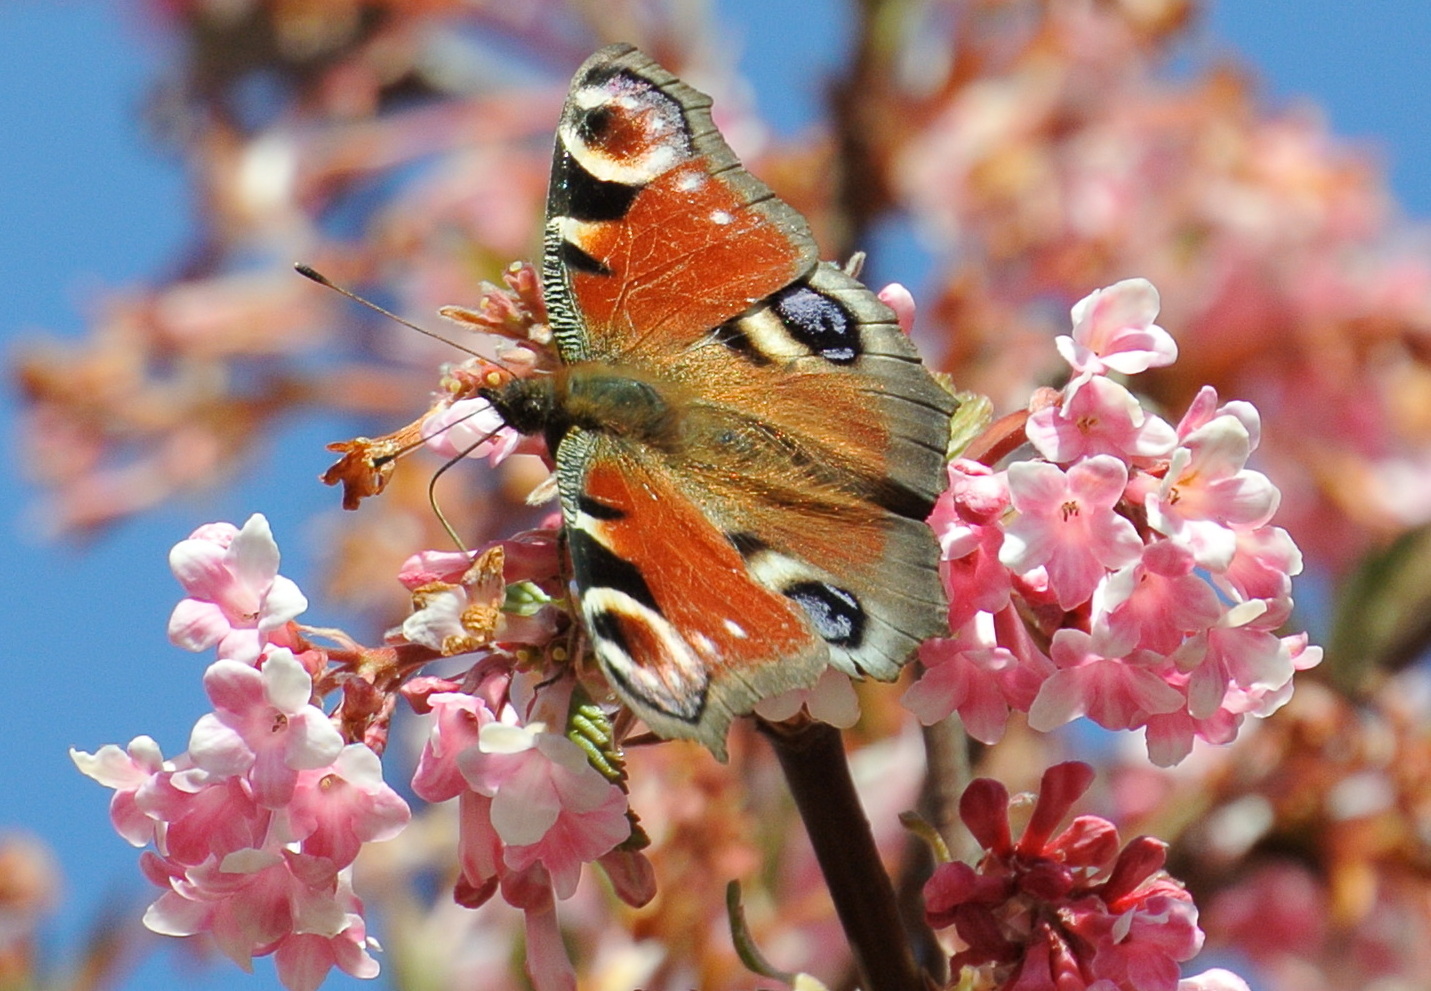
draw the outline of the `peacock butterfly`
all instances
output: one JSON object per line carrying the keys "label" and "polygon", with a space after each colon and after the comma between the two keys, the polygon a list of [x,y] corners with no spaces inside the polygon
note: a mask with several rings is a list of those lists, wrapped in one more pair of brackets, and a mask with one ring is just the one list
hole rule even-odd
{"label": "peacock butterfly", "polygon": [[595,52],[576,73],[557,128],[544,238],[543,287],[561,365],[550,375],[514,379],[483,394],[511,428],[545,437],[554,456],[573,601],[597,661],[617,695],[658,735],[696,739],[724,760],[728,725],[765,697],[812,684],[828,664],[851,675],[893,680],[921,640],[948,629],[935,538],[924,522],[940,489],[954,398],[932,378],[888,307],[855,278],[820,257],[805,219],[743,168],[712,122],[711,101],[628,44]]}

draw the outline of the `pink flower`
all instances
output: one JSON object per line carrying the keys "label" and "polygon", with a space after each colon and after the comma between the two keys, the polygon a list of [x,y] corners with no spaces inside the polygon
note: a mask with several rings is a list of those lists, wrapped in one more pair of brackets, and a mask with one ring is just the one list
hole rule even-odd
{"label": "pink flower", "polygon": [[940,574],[949,602],[949,621],[951,629],[958,629],[970,621],[977,612],[998,612],[1008,603],[1011,586],[1010,577],[998,557],[1004,538],[1001,517],[1010,504],[1007,482],[1003,472],[996,473],[982,464],[966,459],[956,459],[948,465],[949,486],[939,497],[928,521],[938,537],[941,548]]}
{"label": "pink flower", "polygon": [[436,411],[423,422],[422,435],[427,447],[444,458],[479,457],[487,456],[494,465],[504,461],[522,442],[523,436],[507,426],[495,409],[484,398],[458,400]]}
{"label": "pink flower", "polygon": [[177,864],[194,867],[239,851],[262,847],[268,837],[273,813],[255,802],[251,788],[238,776],[218,777],[198,772],[192,774],[162,773],[154,776],[138,795],[139,806],[158,823],[155,842],[156,849]]}
{"label": "pink flower", "polygon": [[1194,976],[1181,980],[1177,986],[1177,991],[1251,991],[1246,981],[1236,974],[1221,968],[1214,968]]}
{"label": "pink flower", "polygon": [[302,842],[303,852],[331,860],[339,868],[354,862],[363,843],[381,841],[395,837],[412,817],[407,803],[383,781],[379,756],[364,744],[355,743],[345,746],[330,767],[300,772],[291,802],[285,809],[290,839]]}
{"label": "pink flower", "polygon": [[1281,495],[1264,474],[1242,468],[1251,452],[1251,434],[1240,418],[1230,414],[1221,414],[1189,433],[1174,453],[1169,467],[1156,493],[1145,496],[1149,526],[1191,550],[1198,565],[1217,573],[1227,570],[1238,545],[1234,529],[1256,530],[1266,524],[1278,506]]}
{"label": "pink flower", "polygon": [[1109,372],[1136,374],[1150,368],[1172,364],[1177,358],[1177,345],[1169,334],[1154,323],[1160,307],[1159,293],[1147,279],[1133,278],[1093,292],[1074,305],[1071,311],[1073,326],[1072,336],[1058,336],[1056,348],[1076,373],[1065,399],[1065,404],[1071,401],[1086,381]]}
{"label": "pink flower", "polygon": [[[352,892],[346,868],[362,842],[390,838],[410,817],[405,803],[382,782],[377,756],[360,743],[344,748],[327,767],[297,772],[291,803],[275,811],[259,803],[260,789],[251,779],[263,765],[262,754],[239,760],[247,731],[254,729],[253,706],[225,707],[236,695],[263,696],[265,674],[273,682],[294,682],[291,653],[282,649],[259,671],[234,661],[216,661],[207,682],[221,714],[237,725],[220,730],[196,728],[195,736],[210,739],[231,731],[237,738],[206,755],[235,766],[219,774],[196,765],[188,753],[164,763],[147,737],[132,742],[128,756],[109,746],[96,755],[74,754],[80,769],[116,789],[116,802],[125,812],[115,823],[124,835],[140,838],[133,822],[143,816],[156,851],[141,856],[141,868],[151,882],[165,890],[146,911],[145,924],[156,933],[181,936],[208,933],[225,954],[247,970],[253,957],[274,953],[280,978],[289,991],[314,991],[334,965],[357,977],[375,977],[379,965],[370,955],[361,903]],[[309,718],[289,702],[269,703],[274,733]]]}
{"label": "pink flower", "polygon": [[398,581],[410,591],[435,582],[457,583],[471,566],[480,551],[450,551],[424,550],[411,555],[402,565],[398,574]]}
{"label": "pink flower", "polygon": [[1244,717],[1221,707],[1201,719],[1193,717],[1185,705],[1175,711],[1151,716],[1146,723],[1146,746],[1150,762],[1159,767],[1173,767],[1189,755],[1196,737],[1212,744],[1225,744],[1235,739]]}
{"label": "pink flower", "polygon": [[466,749],[457,759],[465,777],[475,792],[492,798],[491,819],[493,828],[505,846],[504,861],[515,872],[539,862],[549,874],[557,898],[568,898],[575,890],[582,863],[595,860],[626,839],[630,832],[625,793],[594,770],[579,747],[561,735],[546,732],[540,724],[521,727],[492,722],[479,729],[477,748]]}
{"label": "pink flower", "polygon": [[413,791],[426,801],[435,803],[459,797],[468,787],[458,763],[458,756],[466,749],[476,747],[480,728],[496,718],[483,700],[472,695],[458,692],[438,692],[428,696],[427,703],[433,715],[432,725],[412,781]]}
{"label": "pink flower", "polygon": [[[506,902],[524,910],[527,935],[527,973],[537,991],[573,991],[576,980],[557,927],[553,897],[568,898],[575,892],[582,863],[602,859],[622,898],[638,906],[651,898],[654,886],[649,864],[637,852],[617,857],[617,846],[631,834],[625,793],[594,770],[579,747],[537,723],[524,727],[498,720],[485,700],[465,693],[437,692],[426,699],[436,718],[413,781],[414,791],[431,802],[459,798],[459,860],[463,872],[454,894],[460,904],[476,908],[500,889]],[[504,718],[513,718],[513,709],[504,706]],[[538,699],[531,704],[538,709],[548,702]]]}
{"label": "pink flower", "polygon": [[1195,718],[1206,718],[1220,707],[1237,714],[1268,715],[1290,698],[1290,684],[1295,670],[1289,645],[1264,628],[1259,621],[1267,609],[1261,600],[1253,600],[1231,608],[1213,628],[1192,638],[1174,657],[1180,668],[1191,673],[1188,688],[1188,711]]}
{"label": "pink flower", "polygon": [[1019,515],[1007,528],[999,559],[1015,573],[1025,573],[1039,567],[1046,568],[1050,590],[1065,611],[1087,601],[1106,571],[1130,565],[1139,559],[1143,545],[1132,524],[1114,511],[1128,480],[1127,466],[1112,456],[1099,455],[1074,465],[1066,472],[1054,465],[1038,462],[1019,462],[1008,470],[1010,497]]}
{"label": "pink flower", "polygon": [[400,582],[410,591],[435,582],[458,584],[478,557],[493,547],[499,546],[503,549],[504,577],[508,582],[531,581],[541,582],[560,575],[557,535],[553,530],[528,530],[469,552],[426,550],[412,555],[401,566],[398,576]]}
{"label": "pink flower", "polygon": [[147,853],[144,868],[152,881],[170,889],[151,905],[144,918],[146,926],[159,934],[181,936],[209,932],[218,948],[246,970],[252,957],[275,953],[280,978],[289,991],[315,991],[333,965],[356,977],[371,978],[378,974],[378,964],[369,954],[361,903],[354,895],[346,872],[334,872],[328,860],[291,852],[248,850],[227,856],[221,861],[177,872],[158,857]]}
{"label": "pink flower", "polygon": [[205,673],[204,684],[216,711],[202,717],[194,727],[188,750],[197,766],[215,775],[247,774],[258,803],[276,809],[290,802],[300,771],[329,767],[343,748],[343,739],[326,715],[310,702],[313,681],[289,649],[277,648],[269,652],[261,670],[233,660],[219,660]]}
{"label": "pink flower", "polygon": [[[413,612],[402,622],[402,638],[446,656],[472,652],[497,642],[537,645],[548,643],[556,629],[556,609],[550,606],[550,598],[533,583],[511,584],[505,565],[506,542],[496,542],[474,557],[470,565],[450,582],[438,579],[413,587]],[[458,564],[456,560],[428,557],[426,568]],[[547,559],[554,570],[557,564],[554,552]]]}
{"label": "pink flower", "polygon": [[1109,729],[1130,729],[1144,725],[1151,715],[1175,711],[1183,706],[1184,696],[1151,667],[1162,660],[1148,651],[1133,651],[1133,639],[1110,630],[1104,623],[1095,622],[1093,635],[1076,629],[1060,629],[1054,634],[1050,654],[1059,670],[1044,682],[1029,712],[1029,726],[1045,733],[1082,715]]}
{"label": "pink flower", "polygon": [[914,325],[916,313],[916,303],[914,297],[906,287],[899,283],[891,283],[880,290],[876,296],[895,313],[898,324],[905,334],[911,333]]}
{"label": "pink flower", "polygon": [[1181,885],[1165,875],[1157,876],[1166,860],[1167,843],[1150,837],[1138,837],[1126,845],[1099,896],[1091,896],[1069,913],[1069,928],[1095,947],[1091,969],[1097,980],[1110,981],[1114,987],[1145,991],[1176,990],[1180,974],[1179,961],[1190,959],[1201,950],[1204,935],[1197,925],[1198,911]]}
{"label": "pink flower", "polygon": [[1268,612],[1261,622],[1267,629],[1279,626],[1289,618],[1292,610],[1291,577],[1301,573],[1303,564],[1301,552],[1286,531],[1279,527],[1265,526],[1253,530],[1239,529],[1235,531],[1236,547],[1232,560],[1225,572],[1215,576],[1215,580],[1236,600],[1259,599],[1266,603]]}
{"label": "pink flower", "polygon": [[1136,398],[1124,387],[1102,376],[1096,376],[1082,384],[1073,396],[1060,405],[1044,407],[1030,414],[1025,433],[1040,454],[1052,462],[1066,464],[1082,458],[1105,454],[1126,458],[1151,459],[1166,455],[1174,448],[1178,438],[1173,428],[1161,418],[1146,413]]}
{"label": "pink flower", "polygon": [[548,887],[544,898],[524,908],[526,947],[526,971],[536,991],[577,991],[576,974],[566,950],[558,923],[554,902]]}
{"label": "pink flower", "polygon": [[1107,576],[1093,596],[1094,612],[1104,614],[1109,625],[1138,646],[1162,654],[1170,654],[1180,646],[1187,635],[1208,629],[1220,619],[1224,609],[1212,587],[1194,573],[1195,563],[1190,551],[1169,541],[1155,541],[1145,548],[1140,560]]}
{"label": "pink flower", "polygon": [[625,793],[598,773],[575,744],[537,724],[524,727],[498,720],[484,700],[461,693],[436,693],[428,699],[436,718],[413,781],[414,790],[428,801],[462,798],[461,843],[465,878],[472,890],[490,896],[498,880],[540,867],[561,899],[574,893],[582,862],[594,861],[621,843],[630,833]]}
{"label": "pink flower", "polygon": [[365,920],[360,913],[362,907],[356,896],[348,894],[357,911],[346,912],[344,919],[346,924],[337,934],[294,932],[283,937],[274,951],[276,969],[280,980],[289,991],[316,991],[333,967],[359,979],[373,979],[380,973],[379,963],[367,952],[377,944],[367,937]]}
{"label": "pink flower", "polygon": [[816,720],[841,728],[851,728],[858,722],[860,715],[859,702],[850,677],[834,667],[827,667],[814,685],[807,689],[795,689],[761,700],[755,708],[756,713],[766,720],[779,722],[792,718],[803,710]]}
{"label": "pink flower", "polygon": [[[923,642],[918,656],[927,669],[900,701],[926,725],[930,725],[957,711],[971,737],[991,745],[1001,740],[1011,708],[1026,712],[1053,666],[1041,655],[1036,655],[1038,664],[1026,664],[1011,650],[998,644],[995,616],[981,612],[951,639],[936,638]],[[1018,622],[1017,617],[1004,617],[1004,622]]]}
{"label": "pink flower", "polygon": [[175,608],[169,621],[169,640],[186,650],[201,651],[217,645],[219,657],[253,664],[265,644],[271,642],[292,619],[307,609],[307,600],[294,583],[278,574],[279,552],[265,516],[254,513],[240,530],[227,523],[206,524],[172,549],[168,562],[187,595]]}
{"label": "pink flower", "polygon": [[1327,879],[1310,866],[1283,857],[1254,864],[1214,896],[1207,908],[1208,929],[1224,941],[1232,943],[1256,960],[1269,963],[1282,956],[1318,959],[1335,944],[1337,926],[1329,910],[1330,894],[1327,889]]}
{"label": "pink flower", "polygon": [[1222,415],[1230,415],[1239,421],[1247,431],[1249,440],[1249,450],[1255,451],[1260,443],[1261,419],[1259,411],[1252,404],[1245,401],[1235,400],[1219,406],[1217,393],[1214,387],[1205,384],[1196,395],[1176,427],[1176,432],[1179,440],[1184,440],[1195,431]]}
{"label": "pink flower", "polygon": [[155,821],[140,809],[136,800],[137,793],[157,774],[172,769],[172,765],[166,765],[156,741],[147,736],[140,736],[133,739],[124,751],[114,744],[106,744],[93,754],[70,748],[70,755],[80,772],[115,791],[110,806],[111,820],[117,832],[135,847],[141,847],[155,840]]}
{"label": "pink flower", "polygon": [[1185,705],[1171,712],[1156,714],[1148,719],[1146,739],[1150,759],[1158,766],[1173,766],[1189,754],[1195,737],[1217,745],[1233,741],[1245,716],[1267,717],[1291,698],[1294,672],[1320,664],[1322,649],[1309,644],[1305,634],[1277,638],[1267,627],[1275,618],[1268,611],[1265,600],[1254,599],[1229,608],[1213,626],[1188,638],[1169,658],[1176,670],[1162,672],[1169,682],[1179,685],[1186,695]]}
{"label": "pink flower", "polygon": [[1116,827],[1096,816],[1079,816],[1060,832],[1054,832],[1093,779],[1088,764],[1064,763],[1045,771],[1041,790],[1022,835],[1014,842],[1008,822],[1009,798],[1004,786],[991,779],[977,779],[965,790],[960,803],[960,816],[985,852],[976,866],[956,862],[939,866],[924,888],[927,920],[935,929],[953,925],[965,947],[951,959],[952,968],[987,967],[996,986],[1013,989],[1087,988],[1102,991],[1177,991],[1178,962],[1191,958],[1202,945],[1196,910],[1183,887],[1162,871],[1166,844],[1143,836],[1120,851]]}

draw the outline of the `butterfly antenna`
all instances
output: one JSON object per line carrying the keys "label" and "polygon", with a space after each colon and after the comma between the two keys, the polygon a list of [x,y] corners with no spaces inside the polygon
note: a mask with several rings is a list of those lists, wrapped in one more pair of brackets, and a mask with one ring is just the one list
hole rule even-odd
{"label": "butterfly antenna", "polygon": [[458,535],[439,505],[436,492],[437,482],[443,474],[493,437],[498,431],[494,430],[473,442],[447,461],[433,473],[428,486],[428,496],[430,506],[438,520],[449,537],[462,553],[469,553],[469,549]]}
{"label": "butterfly antenna", "polygon": [[299,274],[354,301],[423,335],[448,345],[479,359],[490,360],[474,350],[432,331],[426,329],[333,282],[307,264],[297,263],[293,266]]}
{"label": "butterfly antenna", "polygon": [[450,467],[465,457],[472,448],[458,454],[448,461],[435,472],[429,481],[428,496],[430,507],[444,530],[461,553],[465,554],[469,553],[469,549],[456,532],[439,505],[436,492],[436,484],[441,475],[447,471]]}

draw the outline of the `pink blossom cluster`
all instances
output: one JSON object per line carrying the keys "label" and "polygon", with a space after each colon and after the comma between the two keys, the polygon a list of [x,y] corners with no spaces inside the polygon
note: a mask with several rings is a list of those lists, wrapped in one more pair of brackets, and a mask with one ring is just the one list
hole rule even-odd
{"label": "pink blossom cluster", "polygon": [[1167,845],[1150,837],[1138,837],[1122,847],[1115,825],[1095,815],[1076,816],[1062,831],[1054,832],[1093,780],[1092,767],[1071,761],[1048,769],[1024,831],[1015,842],[1009,824],[1010,797],[1002,783],[985,777],[972,782],[960,798],[960,816],[985,853],[975,867],[958,861],[939,866],[924,888],[926,918],[934,929],[953,927],[963,945],[950,962],[956,972],[980,974],[984,980],[958,986],[987,986],[1013,991],[1244,991],[1247,984],[1228,971],[1214,970],[1180,981],[1179,963],[1197,954],[1203,942],[1195,905],[1182,885],[1162,871]]}
{"label": "pink blossom cluster", "polygon": [[1259,441],[1260,417],[1248,402],[1219,403],[1215,390],[1204,386],[1175,427],[1149,411],[1112,374],[1125,376],[1173,363],[1178,351],[1170,335],[1154,323],[1159,307],[1156,289],[1144,279],[1130,279],[1093,293],[1072,308],[1073,334],[1057,338],[1058,350],[1074,371],[1063,391],[1033,405],[1024,433],[1041,458],[1016,462],[999,471],[967,458],[949,464],[950,484],[929,521],[939,535],[952,636],[925,642],[919,654],[928,671],[906,694],[904,702],[927,725],[957,711],[971,735],[989,744],[1001,739],[1010,710],[1027,711],[1031,727],[1046,732],[1084,715],[1107,729],[1145,729],[1149,757],[1161,767],[1176,764],[1189,754],[1195,737],[1218,744],[1232,741],[1246,716],[1266,717],[1289,699],[1294,671],[1317,665],[1322,653],[1302,635],[1278,636],[1292,609],[1291,578],[1301,570],[1301,555],[1287,532],[1270,524],[1281,496],[1268,477],[1245,466]]}
{"label": "pink blossom cluster", "polygon": [[[655,894],[650,864],[636,847],[624,788],[598,771],[582,748],[564,735],[575,680],[518,664],[553,639],[553,609],[536,583],[556,576],[556,545],[549,531],[519,535],[473,554],[428,552],[411,557],[398,576],[413,593],[414,612],[389,638],[396,647],[366,651],[328,630],[354,650],[327,650],[310,644],[293,620],[308,604],[296,585],[278,573],[279,552],[266,519],[256,514],[241,529],[223,522],[202,527],[172,550],[170,564],[187,595],[174,610],[169,629],[172,642],[192,650],[216,649],[219,656],[203,677],[213,710],[195,723],[186,753],[167,761],[149,737],[71,755],[82,772],[114,790],[110,815],[117,831],[135,846],[153,846],[140,859],[144,874],[164,891],[144,916],[148,928],[167,935],[209,934],[223,952],[247,969],[253,958],[273,953],[280,978],[289,991],[313,991],[334,966],[361,978],[379,973],[350,873],[362,844],[394,837],[411,818],[407,804],[383,780],[379,755],[392,707],[367,698],[398,687],[418,711],[432,714],[432,732],[411,785],[430,803],[458,799],[460,817],[458,902],[475,908],[497,891],[527,917],[527,970],[537,991],[574,989],[574,971],[557,928],[554,901],[573,895],[584,863],[599,862],[622,899],[639,906]],[[458,681],[409,676],[431,659],[466,653],[476,660]],[[315,703],[341,687],[343,700],[330,716]],[[410,665],[394,660],[402,648],[419,652]],[[353,709],[378,720],[351,719]]]}
{"label": "pink blossom cluster", "polygon": [[[556,924],[555,901],[575,894],[583,863],[598,862],[606,871],[619,898],[636,907],[654,896],[654,877],[648,860],[628,843],[633,831],[625,792],[598,772],[578,745],[540,720],[520,721],[519,708],[530,713],[552,705],[523,678],[500,672],[485,678],[474,695],[430,679],[417,689],[435,718],[412,783],[415,792],[430,803],[458,799],[459,817],[458,861],[462,871],[455,895],[461,904],[475,909],[499,890],[507,902],[523,911],[526,923],[527,973],[537,991],[576,988],[576,977]],[[529,693],[530,706],[513,705],[512,692]]]}
{"label": "pink blossom cluster", "polygon": [[363,843],[394,837],[411,818],[407,804],[383,781],[379,756],[362,742],[346,744],[330,718],[314,704],[311,657],[298,657],[287,645],[289,620],[307,605],[297,587],[277,574],[278,551],[265,518],[255,514],[241,530],[226,523],[203,527],[173,549],[170,562],[189,596],[176,608],[169,630],[175,642],[193,649],[217,647],[220,657],[204,674],[204,686],[214,709],[195,723],[186,753],[167,761],[151,737],[137,736],[125,750],[109,743],[93,754],[71,750],[79,770],[114,790],[110,816],[117,831],[134,846],[153,846],[141,856],[142,871],[163,893],[149,908],[143,921],[152,931],[170,935],[208,933],[221,951],[247,970],[253,958],[273,953],[280,978],[290,991],[313,991],[334,966],[361,978],[378,974],[359,899],[351,887],[351,867]]}
{"label": "pink blossom cluster", "polygon": [[[558,560],[553,531],[533,531],[499,542],[476,554],[427,552],[412,556],[399,572],[402,582],[413,591],[415,609],[400,629],[401,638],[446,652],[475,650],[479,659],[459,682],[429,677],[416,678],[404,691],[416,710],[432,714],[431,729],[412,782],[415,793],[428,802],[459,801],[458,861],[462,872],[454,895],[461,904],[475,909],[499,890],[506,902],[524,911],[527,973],[537,991],[574,990],[576,978],[557,925],[554,901],[574,895],[584,863],[599,863],[622,901],[640,907],[655,895],[654,875],[634,836],[624,788],[598,771],[583,749],[565,735],[575,682],[568,669],[555,675],[550,665],[518,665],[518,652],[534,653],[548,645],[555,628],[551,606],[542,604],[540,585],[557,580]],[[526,606],[508,601],[509,590],[526,586]]]}
{"label": "pink blossom cluster", "polygon": [[379,965],[367,951],[376,944],[366,934],[362,904],[351,888],[351,866],[363,843],[394,837],[410,819],[407,804],[383,782],[379,757],[362,742],[345,745],[328,717],[310,703],[311,677],[287,648],[270,648],[255,666],[228,659],[213,663],[203,681],[215,709],[196,723],[186,753],[166,762],[152,738],[136,737],[125,751],[110,743],[94,754],[71,751],[79,770],[115,791],[110,810],[115,829],[134,846],[153,845],[141,858],[142,871],[165,892],[149,907],[143,922],[154,932],[179,936],[208,933],[218,948],[246,970],[254,957],[273,954],[281,981],[292,991],[313,991],[334,965],[357,977],[376,977]]}

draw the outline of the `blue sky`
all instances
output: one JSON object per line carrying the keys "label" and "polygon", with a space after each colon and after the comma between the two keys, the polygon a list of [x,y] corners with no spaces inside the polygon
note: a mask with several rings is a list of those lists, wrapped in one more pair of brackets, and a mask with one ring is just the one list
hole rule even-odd
{"label": "blue sky", "polygon": [[[285,553],[285,572],[303,584],[313,559],[298,522],[333,503],[333,493],[312,481],[327,459],[321,444],[343,432],[330,423],[294,425],[271,449],[279,455],[256,464],[242,488],[196,498],[120,527],[89,548],[45,542],[28,508],[37,494],[24,485],[13,430],[14,395],[0,396],[13,464],[0,493],[0,586],[6,650],[0,665],[10,687],[0,715],[13,755],[0,766],[0,830],[25,829],[42,835],[56,848],[67,880],[67,898],[47,936],[55,947],[72,946],[101,905],[132,897],[136,919],[146,893],[134,870],[134,852],[107,827],[106,792],[75,773],[64,751],[72,744],[88,749],[148,732],[171,754],[183,748],[191,722],[206,709],[198,679],[204,662],[167,645],[163,625],[178,593],[165,564],[166,549],[200,522],[224,518],[240,522],[255,508],[268,512]],[[137,110],[163,59],[163,42],[142,37],[138,19],[122,5],[58,0],[0,1],[0,326],[8,342],[37,328],[78,336],[95,291],[161,275],[183,243],[189,217],[186,187],[177,163],[158,157],[136,125]],[[1367,142],[1389,163],[1395,191],[1412,216],[1431,214],[1431,149],[1424,49],[1431,36],[1431,5],[1422,1],[1228,0],[1212,12],[1201,44],[1207,51],[1240,51],[1263,72],[1273,101],[1304,95],[1322,104],[1337,132]],[[793,128],[812,113],[820,96],[818,67],[829,64],[843,24],[839,16],[809,17],[824,5],[788,0],[730,0],[724,30],[746,52],[743,61],[763,110],[781,127]],[[277,987],[267,961],[249,978],[226,965],[197,969],[166,956],[147,963],[124,984],[126,991],[184,983],[191,990]],[[362,983],[334,978],[328,988],[357,987]]]}

